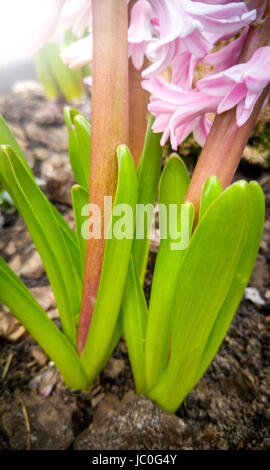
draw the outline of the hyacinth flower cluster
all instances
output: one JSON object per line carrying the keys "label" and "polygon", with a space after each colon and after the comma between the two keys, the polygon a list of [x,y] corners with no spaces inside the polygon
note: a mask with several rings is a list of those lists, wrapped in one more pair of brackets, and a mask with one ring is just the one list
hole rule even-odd
{"label": "hyacinth flower cluster", "polygon": [[[54,361],[68,386],[77,389],[89,388],[110,357],[120,337],[125,337],[137,392],[151,398],[166,410],[174,412],[207,369],[224,338],[250,277],[259,247],[264,221],[264,196],[257,182],[240,181],[230,185],[259,113],[268,100],[270,88],[270,6],[268,1],[125,0],[51,0],[46,21],[37,14],[31,48],[35,52],[58,30],[70,28],[78,40],[60,53],[64,62],[74,69],[91,62],[92,101],[91,124],[77,111],[67,107],[64,112],[69,134],[69,157],[76,182],[72,194],[76,230],[75,234],[37,186],[20,148],[4,121],[0,120],[0,181],[12,198],[24,219],[43,261],[59,310],[61,330],[50,320],[31,294],[4,261],[0,259],[0,299],[25,326]],[[148,255],[152,211],[158,197],[160,242],[155,266],[149,303],[145,299],[143,285]],[[162,169],[162,147],[168,140],[174,152],[191,132],[203,149],[191,178],[178,153],[172,153]],[[94,236],[93,212],[95,207],[101,221],[108,220],[104,201],[109,199],[113,204],[107,224]],[[141,216],[138,210],[141,206],[150,208],[150,218],[146,209]],[[131,229],[128,223],[129,213],[133,216]],[[215,119],[210,119],[209,113],[215,113]],[[146,122],[147,109],[151,114]]]}

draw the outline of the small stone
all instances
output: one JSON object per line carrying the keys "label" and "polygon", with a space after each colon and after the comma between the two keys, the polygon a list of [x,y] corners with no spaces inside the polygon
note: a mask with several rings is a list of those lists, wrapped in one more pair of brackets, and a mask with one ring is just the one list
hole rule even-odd
{"label": "small stone", "polygon": [[31,353],[33,357],[40,365],[44,365],[47,363],[48,359],[48,358],[41,348],[37,345],[35,345],[31,347]]}
{"label": "small stone", "polygon": [[48,317],[52,320],[58,319],[59,317],[59,313],[57,308],[53,309],[52,309],[47,312]]}
{"label": "small stone", "polygon": [[22,267],[20,271],[20,274],[26,276],[30,278],[36,278],[34,279],[41,277],[44,272],[44,268],[40,257],[37,251],[34,251],[30,258],[25,263]]}
{"label": "small stone", "polygon": [[38,394],[44,396],[49,396],[54,388],[58,382],[60,377],[59,373],[55,367],[49,363],[48,367],[43,368],[34,378],[30,380],[29,385],[30,390],[34,390]]}
{"label": "small stone", "polygon": [[258,290],[258,289],[251,287],[249,287],[245,289],[245,298],[250,301],[254,304],[259,307],[265,306],[266,304],[265,300],[263,299]]}
{"label": "small stone", "polygon": [[[93,418],[93,422],[96,424],[100,424],[114,411],[119,409],[120,407],[120,400],[114,395],[110,393],[106,393],[108,394],[99,394],[102,395],[102,399],[99,404],[96,411],[95,412]],[[91,403],[92,405],[92,400]]]}
{"label": "small stone", "polygon": [[268,266],[264,258],[260,255],[258,255],[253,271],[249,284],[250,287],[254,287],[260,291],[262,291],[264,287],[269,285],[270,278]]}
{"label": "small stone", "polygon": [[50,286],[37,286],[32,288],[31,287],[30,291],[44,310],[47,311],[52,308],[56,308],[56,305],[54,297],[52,290]]}
{"label": "small stone", "polygon": [[[57,127],[52,127],[49,132],[49,147],[54,151],[58,153],[68,150],[68,139],[67,130],[65,126],[61,126]],[[42,127],[33,122],[29,122],[25,124],[25,128],[28,138],[36,142],[40,145],[41,144],[48,146],[48,133],[44,131],[43,125]]]}
{"label": "small stone", "polygon": [[120,359],[111,358],[108,362],[104,370],[104,374],[109,378],[112,379],[116,379],[123,371],[125,367],[125,363],[124,360]]}
{"label": "small stone", "polygon": [[100,394],[91,399],[91,406],[94,408],[96,408],[103,399],[104,395],[104,393],[100,393]]}
{"label": "small stone", "polygon": [[35,159],[43,161],[48,160],[50,159],[51,155],[51,151],[48,149],[44,147],[37,147],[33,149],[33,155]]}
{"label": "small stone", "polygon": [[243,153],[243,158],[252,164],[256,164],[262,167],[262,168],[266,168],[267,166],[267,161],[269,157],[269,150],[262,151],[252,146],[246,145],[246,146]]}
{"label": "small stone", "polygon": [[270,290],[269,289],[265,292],[264,296],[266,300],[270,300]]}
{"label": "small stone", "polygon": [[18,321],[10,312],[0,311],[0,336],[3,337],[7,338],[16,330],[17,330],[20,325]]}
{"label": "small stone", "polygon": [[101,422],[93,423],[93,427],[82,432],[75,440],[74,445],[74,450],[95,450],[99,449],[106,450],[168,450],[181,448],[181,443],[184,436],[187,431],[187,427],[183,420],[174,415],[165,412],[147,398],[143,397],[137,397],[135,401],[124,404],[121,408],[111,412]]}
{"label": "small stone", "polygon": [[43,163],[41,169],[41,174],[42,178],[46,181],[46,193],[48,198],[54,201],[70,205],[72,205],[71,194],[71,189],[74,184],[74,177],[68,162],[67,157],[57,156],[57,157]]}
{"label": "small stone", "polygon": [[16,252],[16,246],[14,242],[12,240],[7,246],[5,249],[5,252],[9,255],[11,256],[12,255]]}
{"label": "small stone", "polygon": [[8,337],[9,340],[15,342],[22,337],[25,333],[25,328],[21,325],[11,334]]}
{"label": "small stone", "polygon": [[10,268],[18,275],[20,274],[21,266],[21,256],[18,254],[16,254],[12,259],[9,264]]}
{"label": "small stone", "polygon": [[[14,450],[64,450],[68,448],[73,441],[72,418],[73,408],[68,404],[64,404],[62,399],[55,397],[36,397],[23,395],[20,399],[15,400],[7,407],[0,420],[0,429],[8,436],[10,447]],[[28,422],[26,421],[26,415]]]}
{"label": "small stone", "polygon": [[22,126],[17,125],[13,123],[7,122],[8,126],[15,136],[18,143],[21,147],[27,147],[28,143],[28,142],[25,131],[24,130]]}

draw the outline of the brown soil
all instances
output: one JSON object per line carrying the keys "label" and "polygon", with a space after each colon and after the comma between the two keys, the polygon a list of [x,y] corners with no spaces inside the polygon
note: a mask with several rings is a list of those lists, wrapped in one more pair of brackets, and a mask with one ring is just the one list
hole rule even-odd
{"label": "brown soil", "polygon": [[[256,178],[262,184],[266,197],[267,214],[264,234],[259,254],[250,284],[263,302],[259,306],[256,295],[252,301],[243,299],[221,348],[207,372],[195,389],[191,392],[175,415],[165,413],[149,400],[136,396],[125,343],[122,339],[108,364],[89,392],[79,393],[67,389],[53,365],[32,339],[4,307],[0,307],[0,449],[220,449],[270,449],[270,283],[269,270],[270,218],[270,172],[245,163],[237,177]],[[0,100],[0,111],[11,125],[36,175],[43,179],[44,190],[72,225],[72,214],[68,192],[66,186],[74,184],[67,159],[67,137],[60,106],[46,103],[41,90],[37,86],[23,87]],[[50,317],[57,323],[58,315],[45,273],[22,221],[17,214],[9,215],[3,213],[5,224],[0,233],[0,253],[10,264],[42,304]],[[155,253],[151,252],[144,292],[149,296]],[[66,179],[65,192],[58,178],[64,172]],[[85,110],[85,102],[77,105]]]}

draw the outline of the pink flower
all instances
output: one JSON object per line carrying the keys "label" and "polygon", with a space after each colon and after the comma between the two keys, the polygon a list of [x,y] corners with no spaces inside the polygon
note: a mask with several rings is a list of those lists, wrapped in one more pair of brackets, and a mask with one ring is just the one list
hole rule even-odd
{"label": "pink flower", "polygon": [[74,35],[80,38],[83,34],[86,28],[90,21],[92,9],[91,0],[66,0],[63,7],[61,12],[60,21],[61,27],[66,29],[71,28]]}
{"label": "pink flower", "polygon": [[61,52],[61,57],[64,63],[69,65],[70,69],[81,67],[89,63],[92,59],[92,35],[90,35],[73,43]]}
{"label": "pink flower", "polygon": [[[209,53],[221,32],[227,37],[231,37],[243,27],[249,24],[256,19],[256,10],[249,11],[245,3],[240,1],[236,2],[226,2],[183,0],[180,2],[177,0],[148,0],[152,7],[152,25],[154,22],[156,36],[158,36],[148,43],[146,50],[146,55],[154,63],[142,73],[143,78],[150,78],[161,72],[169,65],[173,63],[174,67],[178,67],[178,62],[182,64],[188,57],[193,63],[190,67],[185,63],[185,70],[189,69],[193,70],[195,62],[204,57]],[[174,74],[183,82],[180,69]],[[188,88],[188,83],[190,84],[190,75],[188,75],[188,82],[183,88]]]}
{"label": "pink flower", "polygon": [[215,111],[219,101],[215,98],[209,99],[209,96],[195,91],[184,91],[179,87],[174,84],[167,82],[159,77],[156,77],[150,80],[146,80],[142,82],[142,87],[151,93],[150,103],[148,108],[156,118],[152,129],[155,132],[163,132],[160,145],[164,145],[170,136],[171,146],[176,151],[178,146],[192,131],[195,139],[203,146],[211,126],[211,121],[205,117],[205,113],[211,111]]}
{"label": "pink flower", "polygon": [[249,28],[245,27],[241,35],[236,39],[227,45],[223,47],[218,51],[207,55],[203,60],[205,64],[214,66],[214,71],[217,73],[223,70],[231,67],[237,63],[240,57],[242,50]]}
{"label": "pink flower", "polygon": [[149,3],[145,0],[138,0],[133,6],[131,10],[131,17],[130,26],[128,32],[129,51],[129,55],[132,59],[133,64],[136,69],[140,69],[142,67],[144,60],[144,55],[146,47],[148,42],[152,40],[152,36],[150,28],[151,24],[150,23],[152,13],[152,9]]}
{"label": "pink flower", "polygon": [[55,32],[59,21],[61,10],[63,6],[65,0],[47,0],[46,2],[42,1],[37,1],[32,8],[32,12],[31,13],[33,17],[32,28],[27,31],[25,41],[26,47],[32,52],[37,51],[44,43],[48,41]]}
{"label": "pink flower", "polygon": [[72,27],[73,33],[79,37],[81,37],[90,20],[91,8],[91,0],[36,0],[32,9],[31,14],[33,17],[32,28],[26,33],[26,47],[32,52],[36,51],[46,42],[51,38],[58,28],[62,30]]}
{"label": "pink flower", "polygon": [[218,96],[220,99],[217,109],[218,114],[237,106],[236,116],[237,124],[240,127],[247,121],[251,114],[255,104],[264,89],[270,81],[270,46],[265,46],[256,50],[252,57],[248,62],[239,64],[232,67],[217,74],[208,76],[197,82],[197,88],[204,93],[206,93],[210,96]]}
{"label": "pink flower", "polygon": [[[198,81],[194,90],[184,91],[174,84],[165,81],[157,77],[142,82],[142,86],[152,94],[148,109],[157,117],[152,130],[156,132],[164,132],[161,141],[162,146],[170,136],[172,148],[176,150],[178,146],[186,136],[188,131],[192,132],[199,143],[203,142],[210,128],[210,123],[204,120],[207,112],[215,112],[220,113],[236,107],[236,122],[240,128],[249,118],[256,102],[264,89],[270,81],[270,45],[257,50],[248,62],[236,65],[216,74],[210,75]],[[197,129],[202,130],[198,140],[196,135]]]}

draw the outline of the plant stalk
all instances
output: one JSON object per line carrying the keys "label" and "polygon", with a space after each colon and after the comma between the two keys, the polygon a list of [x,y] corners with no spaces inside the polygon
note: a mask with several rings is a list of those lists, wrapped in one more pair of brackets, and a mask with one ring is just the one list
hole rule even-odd
{"label": "plant stalk", "polygon": [[92,0],[93,22],[93,55],[92,78],[93,82],[92,91],[92,125],[91,146],[89,203],[98,205],[101,211],[102,233],[101,239],[90,238],[87,242],[83,291],[77,339],[77,346],[78,354],[82,353],[88,334],[97,296],[104,257],[105,241],[103,229],[104,221],[104,196],[110,196],[114,199],[117,183],[117,163],[116,150],[119,144],[128,144],[128,79],[127,20],[127,0]]}
{"label": "plant stalk", "polygon": [[[236,123],[236,107],[219,115],[216,116],[209,134],[194,171],[188,191],[185,200],[194,203],[195,211],[195,216],[194,223],[197,224],[201,195],[204,183],[209,176],[216,175],[224,189],[231,183],[240,161],[246,144],[253,130],[262,105],[269,91],[270,84],[263,91],[256,103],[249,119],[243,126],[239,128]],[[259,26],[251,26],[240,58],[239,63],[247,62],[250,59],[257,48],[267,45],[269,39],[270,27],[270,16],[269,14],[264,23]]]}
{"label": "plant stalk", "polygon": [[[136,167],[138,167],[139,161],[143,150],[144,142],[147,126],[147,107],[149,99],[149,93],[141,87],[141,70],[136,70],[132,63],[131,59],[129,59],[129,148],[133,157]],[[143,69],[147,67],[147,61],[145,58]]]}

